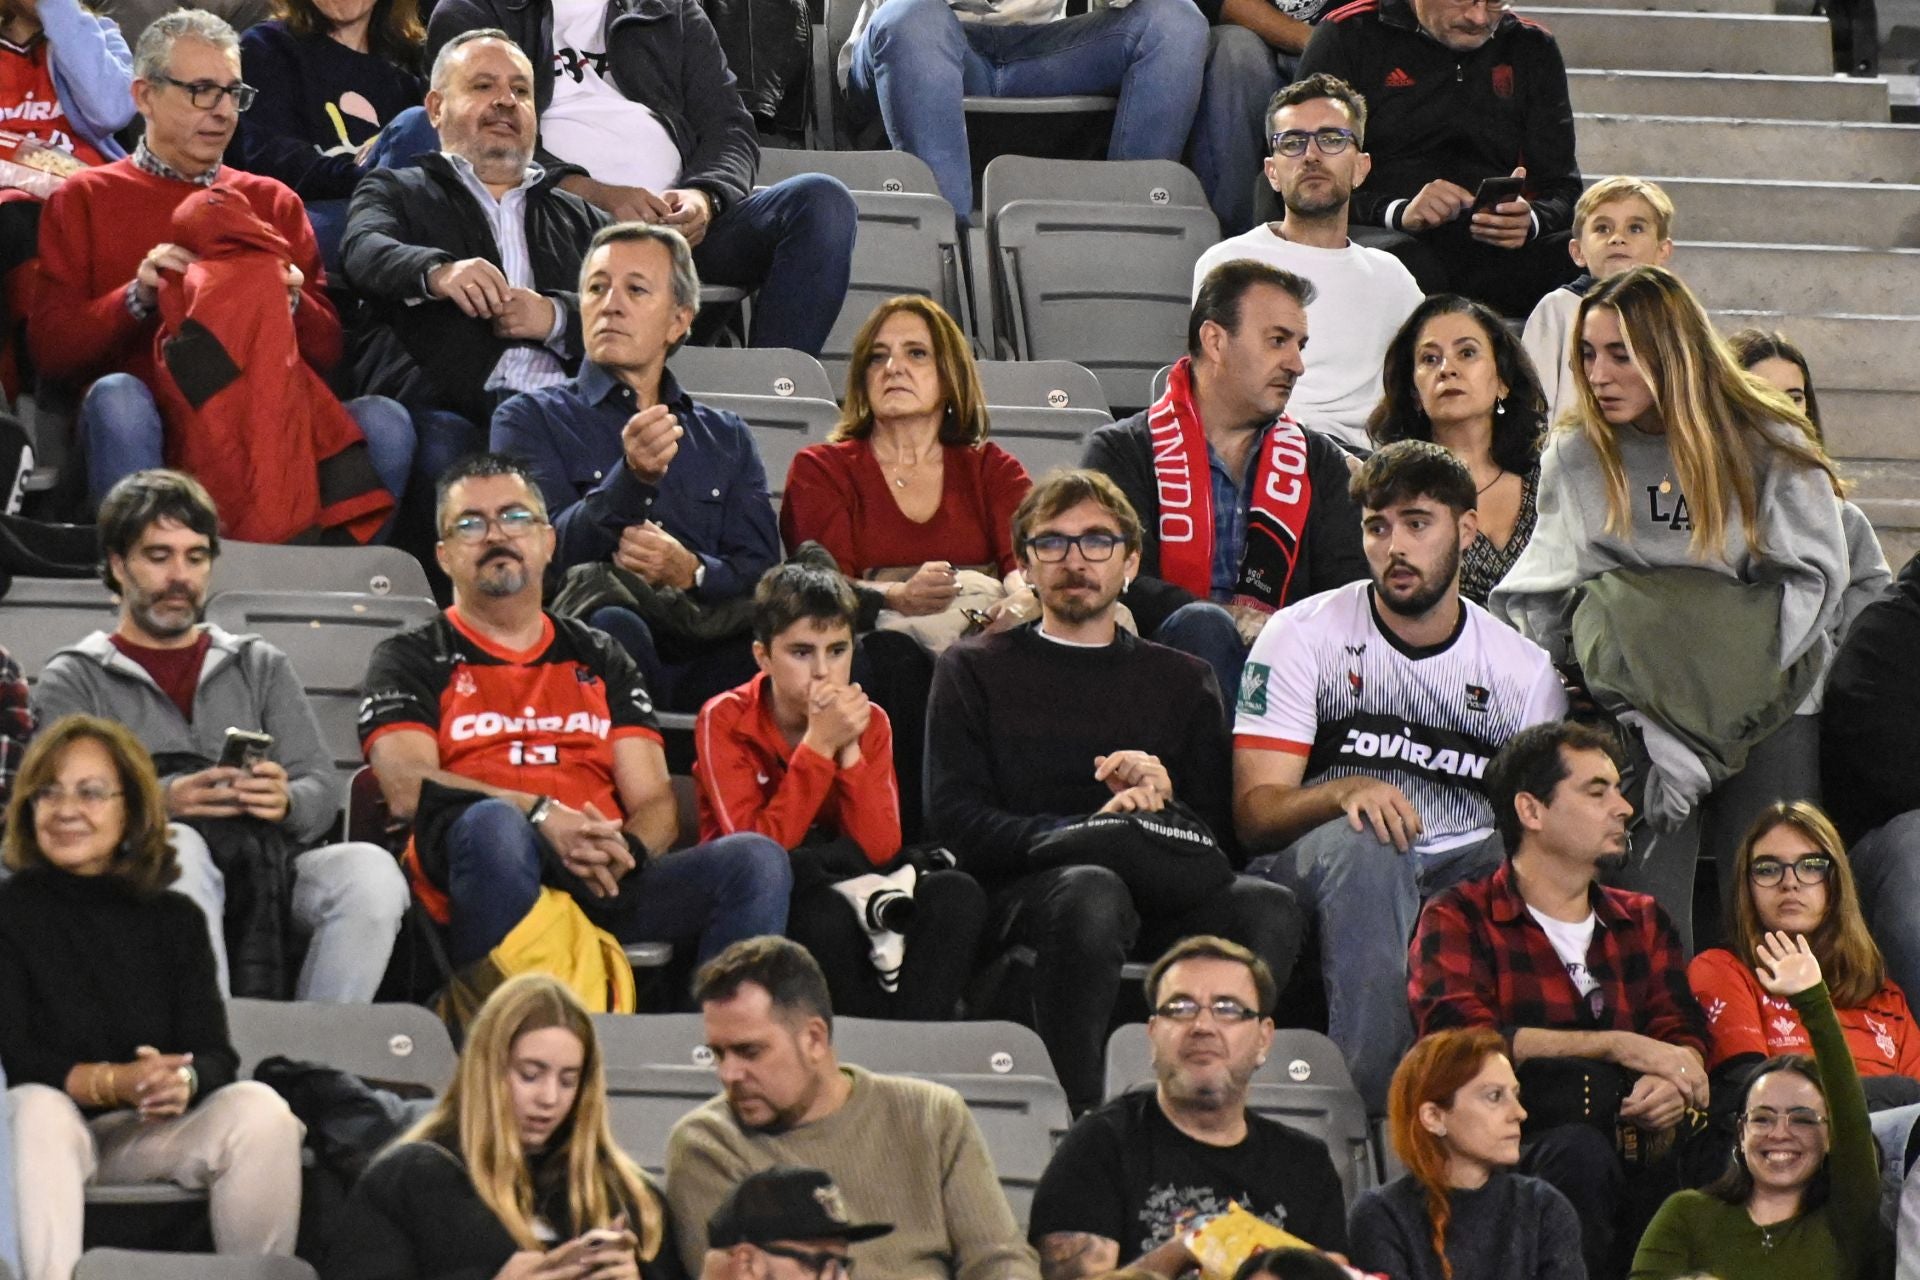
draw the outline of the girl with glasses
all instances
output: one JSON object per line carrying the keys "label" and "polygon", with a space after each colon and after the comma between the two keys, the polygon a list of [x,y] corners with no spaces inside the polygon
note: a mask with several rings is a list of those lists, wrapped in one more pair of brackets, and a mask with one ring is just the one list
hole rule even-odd
{"label": "girl with glasses", "polygon": [[341,1215],[326,1259],[328,1280],[683,1280],[661,1194],[630,1157],[615,1144],[609,1127],[603,1062],[591,1018],[569,988],[550,976],[530,972],[497,987],[470,1026],[454,1080],[433,1111],[374,1162],[356,1185]]}
{"label": "girl with glasses", "polygon": [[4,863],[14,875],[0,887],[0,1054],[7,1080],[25,1280],[69,1280],[82,1253],[85,1185],[169,1182],[207,1192],[214,1245],[222,1253],[291,1255],[301,1204],[301,1127],[277,1093],[239,1074],[204,918],[191,902],[166,887],[179,875],[162,793],[147,751],[122,724],[85,716],[68,716],[43,729],[23,761],[9,805]]}
{"label": "girl with glasses", "polygon": [[1806,935],[1772,930],[1758,941],[1755,977],[1772,1002],[1787,1006],[1806,1028],[1815,1056],[1791,1054],[1765,1060],[1740,1094],[1735,1145],[1723,1176],[1703,1190],[1686,1190],[1669,1197],[1651,1222],[1636,1251],[1630,1280],[1668,1280],[1697,1270],[1742,1280],[1849,1280],[1870,1274],[1879,1251],[1879,1159],[1854,1058],[1822,976],[1823,967]]}

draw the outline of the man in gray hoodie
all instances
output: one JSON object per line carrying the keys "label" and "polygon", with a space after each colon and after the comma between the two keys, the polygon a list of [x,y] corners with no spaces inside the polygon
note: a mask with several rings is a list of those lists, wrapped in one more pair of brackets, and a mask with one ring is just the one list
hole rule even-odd
{"label": "man in gray hoodie", "polygon": [[[392,854],[370,843],[316,844],[334,824],[343,797],[314,712],[285,654],[255,635],[233,635],[201,621],[218,544],[218,513],[200,483],[180,472],[148,469],[126,477],[105,497],[98,514],[103,579],[122,599],[116,630],[95,632],[51,657],[34,691],[33,706],[42,725],[74,712],[109,717],[130,727],[157,759],[182,871],[176,887],[207,915],[223,992],[230,986],[225,934],[226,884],[194,820],[251,819],[274,825],[296,851],[292,909],[294,923],[311,935],[294,994],[305,1001],[368,1002],[376,993],[409,899],[408,886]],[[242,768],[219,765],[228,728],[271,734],[268,756]]]}

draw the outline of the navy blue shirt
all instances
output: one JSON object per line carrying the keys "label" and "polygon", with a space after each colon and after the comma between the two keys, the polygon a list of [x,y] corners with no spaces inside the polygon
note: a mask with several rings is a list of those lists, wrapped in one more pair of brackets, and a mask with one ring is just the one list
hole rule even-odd
{"label": "navy blue shirt", "polygon": [[652,519],[706,565],[702,585],[692,593],[698,600],[719,601],[749,592],[781,555],[776,519],[761,460],[747,425],[738,415],[701,406],[682,390],[670,372],[663,371],[659,397],[677,418],[684,432],[669,470],[657,486],[642,483],[625,464],[621,432],[638,407],[634,392],[596,363],[585,362],[578,376],[568,382],[514,396],[499,407],[491,422],[491,447],[528,461],[558,535],[557,562],[561,568],[611,558],[623,528]]}

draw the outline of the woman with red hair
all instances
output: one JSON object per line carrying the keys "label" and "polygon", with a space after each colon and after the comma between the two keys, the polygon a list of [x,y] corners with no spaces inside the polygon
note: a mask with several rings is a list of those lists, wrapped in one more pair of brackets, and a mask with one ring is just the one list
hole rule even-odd
{"label": "woman with red hair", "polygon": [[1490,1027],[1441,1031],[1423,1038],[1409,1051],[1394,1074],[1389,1093],[1389,1131],[1394,1150],[1409,1172],[1387,1185],[1364,1192],[1352,1209],[1348,1233],[1354,1266],[1398,1280],[1586,1280],[1579,1220],[1564,1196],[1543,1181],[1510,1172],[1520,1157],[1521,1126],[1526,1116],[1504,1038]]}

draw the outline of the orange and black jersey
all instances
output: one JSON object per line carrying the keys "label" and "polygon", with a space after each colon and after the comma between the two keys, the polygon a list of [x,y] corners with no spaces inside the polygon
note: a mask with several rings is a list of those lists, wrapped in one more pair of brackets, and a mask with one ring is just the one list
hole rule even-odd
{"label": "orange and black jersey", "polygon": [[578,810],[591,802],[603,816],[625,821],[614,778],[613,742],[636,734],[660,741],[651,697],[634,662],[611,638],[577,620],[546,615],[540,641],[522,653],[505,650],[479,635],[451,607],[440,618],[385,640],[374,652],[357,725],[364,753],[385,733],[403,729],[427,732],[436,738],[441,769],[495,787],[548,796]]}

